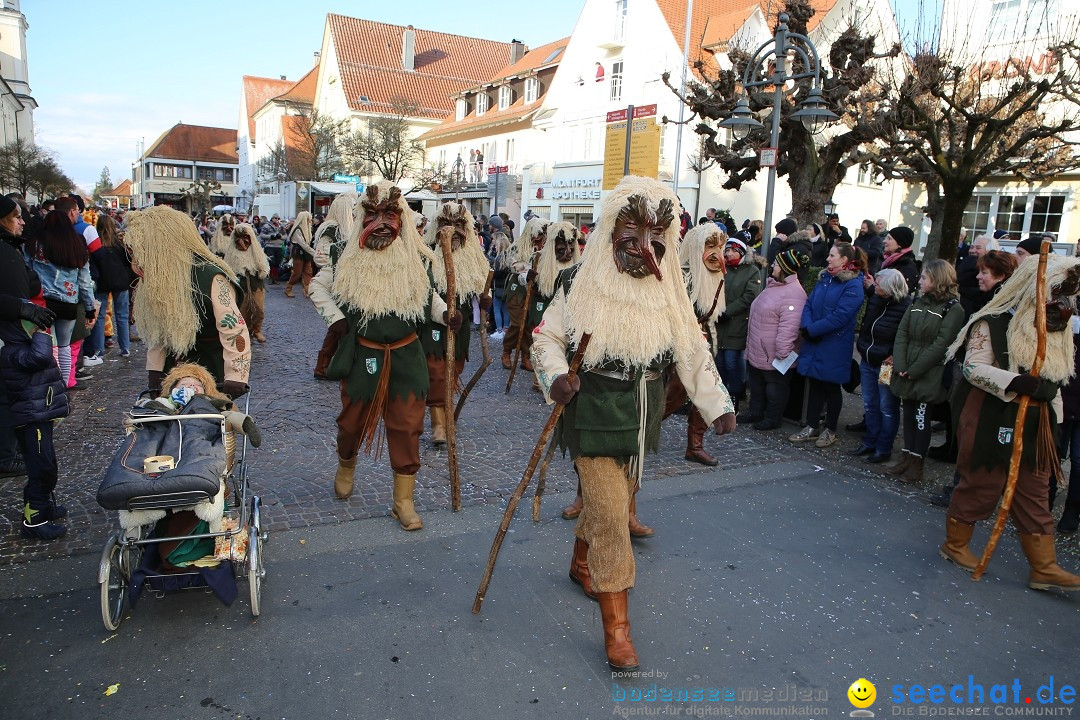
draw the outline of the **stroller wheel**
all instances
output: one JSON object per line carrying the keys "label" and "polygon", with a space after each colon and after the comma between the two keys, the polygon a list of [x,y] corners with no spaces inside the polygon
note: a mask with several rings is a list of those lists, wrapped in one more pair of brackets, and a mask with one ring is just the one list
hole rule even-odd
{"label": "stroller wheel", "polygon": [[248,576],[251,611],[254,617],[259,617],[260,611],[262,581],[265,575],[263,564],[263,554],[260,510],[261,504],[258,496],[253,496],[252,501],[252,511],[249,529],[248,564]]}
{"label": "stroller wheel", "polygon": [[119,627],[127,599],[129,582],[132,569],[132,553],[119,540],[118,535],[113,535],[108,540],[103,550],[99,566],[99,577],[102,619],[107,630],[114,631]]}

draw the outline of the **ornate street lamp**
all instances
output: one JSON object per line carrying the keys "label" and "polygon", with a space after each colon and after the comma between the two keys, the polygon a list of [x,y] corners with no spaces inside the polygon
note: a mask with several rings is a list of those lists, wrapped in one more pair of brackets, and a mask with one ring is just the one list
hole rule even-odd
{"label": "ornate street lamp", "polygon": [[[726,128],[738,139],[744,139],[752,130],[764,127],[755,117],[749,106],[747,93],[752,89],[774,86],[771,120],[770,147],[775,158],[769,168],[764,224],[767,232],[771,232],[776,173],[775,155],[778,151],[781,107],[785,83],[812,77],[811,90],[791,117],[799,119],[808,132],[816,133],[838,117],[829,110],[821,94],[820,59],[816,48],[807,36],[788,31],[789,15],[781,12],[778,26],[773,38],[760,46],[747,64],[742,81],[743,92],[738,99],[732,116],[720,123],[720,127]],[[789,72],[787,60],[793,53],[806,69],[800,72]]]}
{"label": "ornate street lamp", "polygon": [[836,210],[837,204],[834,200],[830,198],[823,206],[825,216],[827,217],[833,214]]}

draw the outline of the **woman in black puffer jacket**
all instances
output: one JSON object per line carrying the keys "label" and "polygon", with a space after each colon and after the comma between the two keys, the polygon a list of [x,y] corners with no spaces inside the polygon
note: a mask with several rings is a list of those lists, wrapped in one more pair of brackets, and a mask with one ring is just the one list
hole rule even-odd
{"label": "woman in black puffer jacket", "polygon": [[887,269],[878,272],[875,278],[874,292],[869,299],[856,345],[861,358],[860,367],[866,431],[861,443],[851,454],[858,456],[866,454],[868,463],[882,463],[890,458],[893,443],[898,432],[900,415],[900,401],[892,394],[889,385],[879,383],[879,377],[883,363],[891,366],[894,341],[901,321],[911,302],[905,277],[897,270]]}
{"label": "woman in black puffer jacket", "polygon": [[110,295],[113,301],[113,326],[121,356],[127,358],[130,353],[129,323],[130,257],[117,235],[114,220],[103,212],[99,217],[96,228],[103,245],[102,251],[91,254],[90,259],[93,273],[96,280],[95,296],[100,305],[99,311],[102,321],[93,325],[85,354],[99,359],[105,352],[105,324],[104,319]]}

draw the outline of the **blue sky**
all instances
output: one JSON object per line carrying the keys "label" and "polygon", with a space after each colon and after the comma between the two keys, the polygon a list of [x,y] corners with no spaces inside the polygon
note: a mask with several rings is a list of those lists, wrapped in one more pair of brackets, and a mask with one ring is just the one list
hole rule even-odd
{"label": "blue sky", "polygon": [[[40,108],[35,113],[36,141],[56,152],[61,166],[85,191],[93,188],[103,166],[108,165],[115,183],[128,176],[141,138],[149,145],[175,122],[236,128],[242,75],[299,78],[309,69],[320,46],[326,12],[457,34],[478,36],[506,42],[515,37],[534,47],[571,34],[585,0],[543,0],[539,2],[474,1],[463,3],[429,0],[390,2],[331,0],[301,3],[290,0],[190,0],[182,4],[153,0],[108,0],[91,4],[81,0],[22,0],[21,7],[30,26],[27,35],[30,85]],[[903,26],[915,16],[920,0],[895,0]]]}

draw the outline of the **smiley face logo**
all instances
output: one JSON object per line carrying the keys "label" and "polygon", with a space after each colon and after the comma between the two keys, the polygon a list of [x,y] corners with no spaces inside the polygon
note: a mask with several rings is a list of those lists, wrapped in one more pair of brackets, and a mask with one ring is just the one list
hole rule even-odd
{"label": "smiley face logo", "polygon": [[854,707],[864,709],[873,704],[876,698],[876,689],[874,685],[864,678],[860,678],[849,687],[847,695],[849,700]]}

